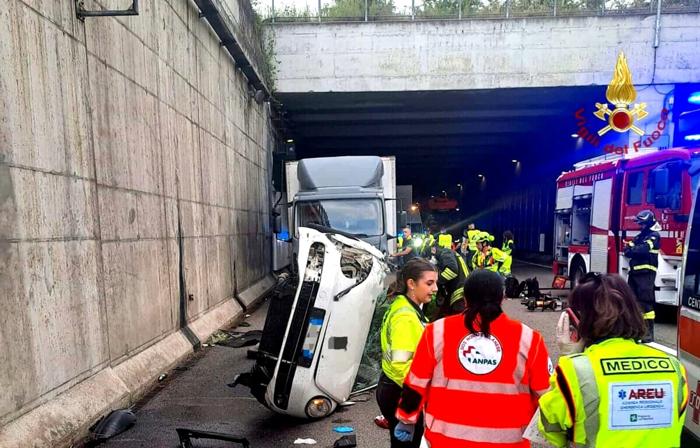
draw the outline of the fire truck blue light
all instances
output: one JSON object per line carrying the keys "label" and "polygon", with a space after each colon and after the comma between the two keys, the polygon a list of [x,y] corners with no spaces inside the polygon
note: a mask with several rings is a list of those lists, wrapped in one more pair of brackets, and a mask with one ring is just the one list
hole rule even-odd
{"label": "fire truck blue light", "polygon": [[691,93],[688,99],[688,102],[694,104],[700,104],[700,91],[695,92]]}

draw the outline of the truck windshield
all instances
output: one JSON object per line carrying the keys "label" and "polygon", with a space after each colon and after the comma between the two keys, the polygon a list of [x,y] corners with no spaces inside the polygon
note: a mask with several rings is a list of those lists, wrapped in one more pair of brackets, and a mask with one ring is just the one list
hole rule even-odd
{"label": "truck windshield", "polygon": [[378,236],[384,234],[384,226],[382,208],[382,201],[377,199],[331,199],[327,200],[309,201],[298,202],[296,206],[297,226],[302,227],[311,224],[321,225],[353,234],[364,236]]}

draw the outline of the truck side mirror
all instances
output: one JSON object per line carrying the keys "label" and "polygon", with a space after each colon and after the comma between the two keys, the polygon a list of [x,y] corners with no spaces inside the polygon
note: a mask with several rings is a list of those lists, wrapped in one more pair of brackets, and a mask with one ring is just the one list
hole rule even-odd
{"label": "truck side mirror", "polygon": [[401,211],[399,214],[398,219],[398,227],[401,229],[407,226],[407,214],[405,211]]}

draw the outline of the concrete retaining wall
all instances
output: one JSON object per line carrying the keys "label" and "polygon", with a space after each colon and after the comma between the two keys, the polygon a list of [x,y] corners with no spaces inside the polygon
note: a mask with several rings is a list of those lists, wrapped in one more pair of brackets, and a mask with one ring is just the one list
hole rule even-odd
{"label": "concrete retaining wall", "polygon": [[[280,23],[266,27],[266,33],[274,33],[275,57],[278,62],[277,86],[278,92],[330,92],[461,90],[500,88],[605,85],[610,82],[619,50],[625,51],[635,84],[651,83],[654,64],[655,15],[501,19],[486,20],[344,23]],[[699,14],[662,14],[654,83],[700,82],[700,39]]]}
{"label": "concrete retaining wall", "polygon": [[[249,289],[262,292],[270,282],[259,283],[270,271],[269,189],[273,138],[267,105],[259,105],[248,98],[247,83],[193,4],[187,0],[143,0],[139,17],[89,18],[83,23],[75,17],[74,1],[7,0],[0,10],[0,275],[0,344],[4,350],[0,369],[0,446],[63,446],[78,436],[101,414],[130,402],[164,371],[193,349],[179,329],[183,310],[194,333],[201,339],[242,312],[233,295]],[[86,2],[87,8],[125,6],[123,1]]]}

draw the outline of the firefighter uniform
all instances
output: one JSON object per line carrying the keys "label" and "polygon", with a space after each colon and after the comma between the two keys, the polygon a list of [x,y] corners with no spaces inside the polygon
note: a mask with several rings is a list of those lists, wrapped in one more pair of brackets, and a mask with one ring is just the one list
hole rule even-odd
{"label": "firefighter uniform", "polygon": [[376,396],[380,409],[389,422],[391,434],[391,447],[418,447],[421,439],[421,434],[416,435],[417,442],[400,442],[393,433],[398,421],[395,416],[401,392],[401,387],[409,370],[419,341],[427,321],[420,308],[405,296],[399,295],[394,300],[391,306],[384,316],[381,331],[382,365],[382,373],[377,387]]}
{"label": "firefighter uniform", "polygon": [[438,237],[437,241],[439,246],[443,248],[450,249],[452,248],[452,238],[451,234],[447,233],[443,233],[441,232],[438,236]]}
{"label": "firefighter uniform", "polygon": [[647,324],[648,332],[644,342],[654,341],[655,297],[655,282],[658,265],[658,257],[660,246],[660,234],[655,230],[658,226],[651,211],[643,211],[637,217],[637,222],[651,214],[651,221],[642,222],[643,229],[632,241],[627,243],[623,254],[629,258],[630,271],[628,277],[628,283],[635,294],[643,312],[643,316]]}
{"label": "firefighter uniform", "polygon": [[590,346],[583,353],[561,357],[555,372],[550,379],[551,389],[539,401],[541,414],[538,426],[542,434],[556,447],[565,447],[571,441],[575,447],[605,447],[636,448],[679,447],[688,399],[687,380],[685,370],[675,357],[629,339],[611,338]]}
{"label": "firefighter uniform", "polygon": [[547,391],[551,362],[542,336],[528,327],[502,314],[490,324],[490,336],[486,337],[481,333],[471,333],[465,328],[463,315],[451,316],[428,325],[421,339],[405,383],[397,414],[400,421],[414,423],[423,407],[425,415],[425,436],[432,448],[513,447],[530,447],[529,442],[522,438],[523,432],[537,409],[537,398]]}
{"label": "firefighter uniform", "polygon": [[437,246],[435,255],[437,262],[437,269],[439,274],[437,283],[439,292],[443,300],[441,310],[440,317],[447,315],[459,313],[464,310],[464,302],[463,298],[464,288],[464,283],[468,275],[468,270],[465,262],[462,257],[450,250]]}

